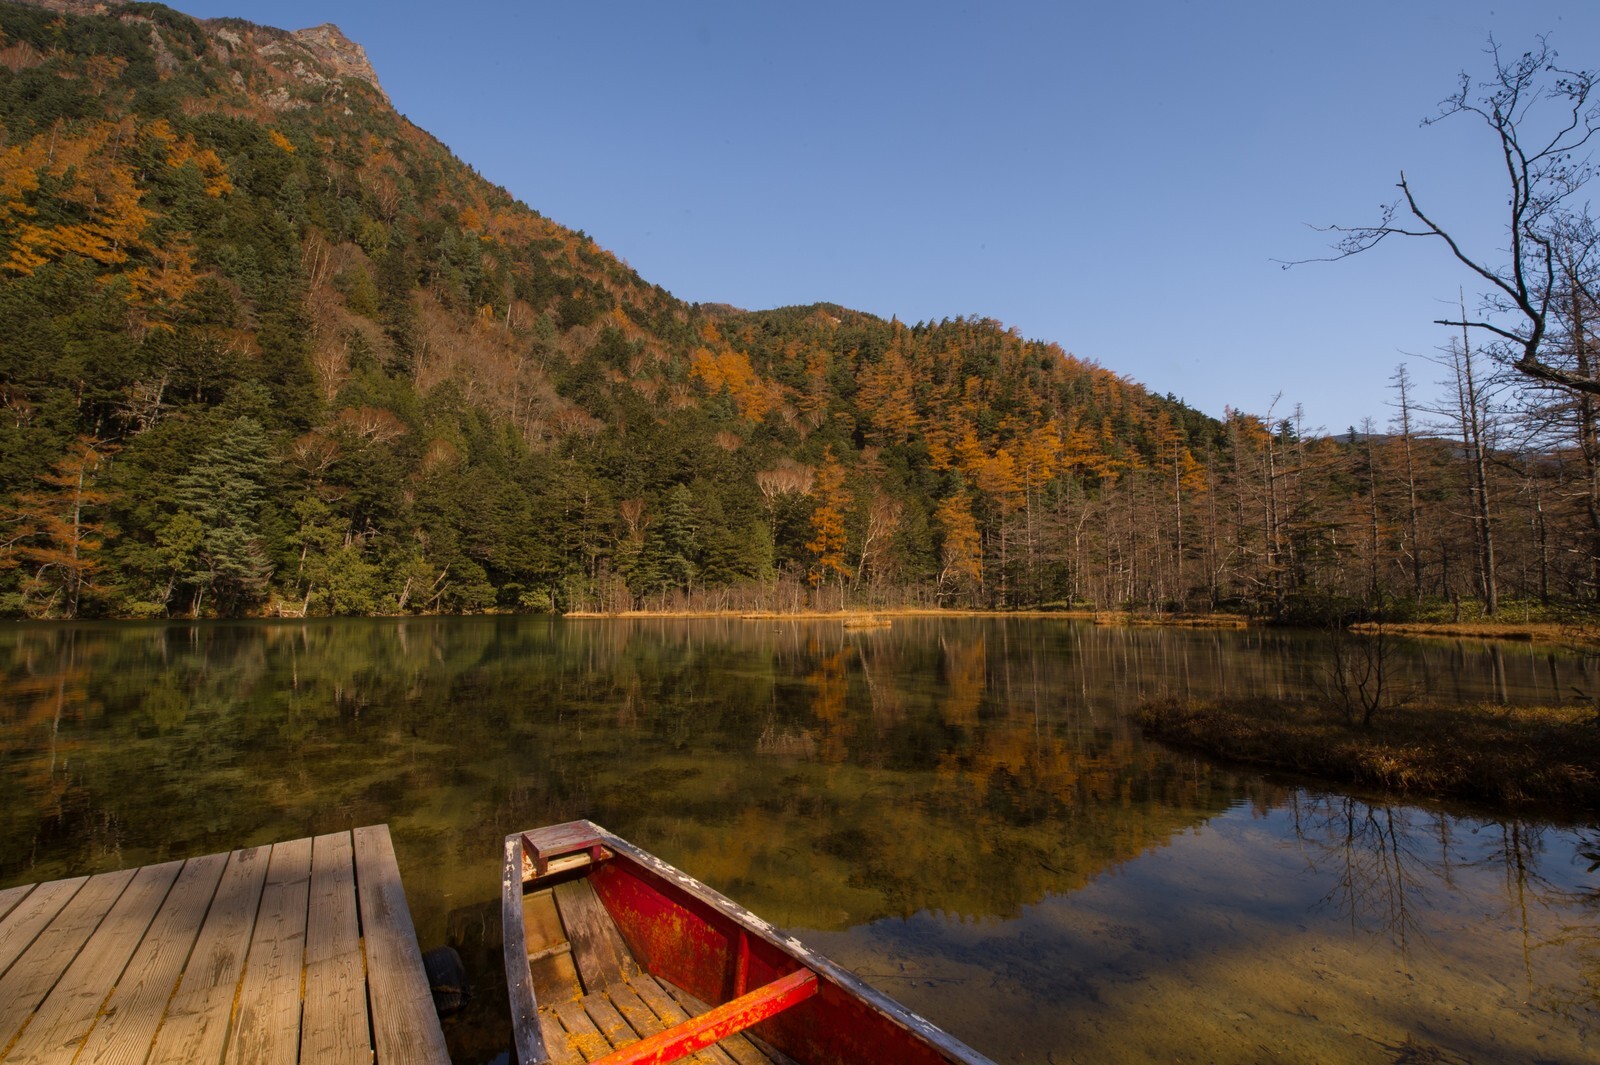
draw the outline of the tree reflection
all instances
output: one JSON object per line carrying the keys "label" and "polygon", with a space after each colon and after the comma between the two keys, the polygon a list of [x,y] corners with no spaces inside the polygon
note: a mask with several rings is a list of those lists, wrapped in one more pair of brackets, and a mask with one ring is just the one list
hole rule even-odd
{"label": "tree reflection", "polygon": [[[1250,634],[1233,644],[1217,634],[1104,630],[1062,622],[898,620],[893,628],[852,633],[835,624],[646,621],[578,624],[527,618],[423,619],[275,623],[17,627],[0,632],[0,742],[6,811],[0,817],[0,882],[17,882],[105,868],[111,860],[144,861],[385,820],[400,844],[437,866],[434,848],[447,847],[481,884],[441,884],[440,893],[490,897],[499,835],[531,825],[588,815],[653,848],[779,921],[825,928],[928,910],[991,918],[1076,887],[1246,798],[1265,811],[1294,792],[1144,742],[1120,709],[1166,685],[1283,684],[1306,665],[1297,644]],[[1413,912],[1448,882],[1455,855],[1447,818],[1332,798],[1303,799],[1296,811],[1312,861],[1342,870],[1329,901],[1353,922],[1413,941]]]}
{"label": "tree reflection", "polygon": [[[1415,809],[1372,805],[1349,796],[1297,794],[1290,801],[1295,835],[1309,857],[1312,868],[1332,872],[1333,886],[1323,900],[1349,921],[1351,932],[1378,931],[1388,935],[1406,957],[1413,939],[1427,933],[1416,915],[1430,906],[1429,889],[1435,886],[1448,888],[1448,845],[1450,830],[1444,817]],[[1438,856],[1430,852],[1436,844]]]}
{"label": "tree reflection", "polygon": [[[1600,875],[1600,833],[1592,829],[1577,836],[1565,871],[1573,875],[1571,884],[1557,884],[1538,876],[1538,866],[1524,860],[1519,866],[1519,891],[1531,891],[1542,910],[1548,911],[1557,930],[1554,935],[1530,935],[1526,910],[1522,927],[1526,954],[1530,960],[1537,951],[1571,954],[1580,978],[1567,986],[1540,989],[1547,1008],[1564,1015],[1579,1015],[1600,1002]],[[1537,839],[1541,834],[1535,831],[1524,833]]]}
{"label": "tree reflection", "polygon": [[[1600,850],[1591,834],[1570,836],[1575,856],[1561,869],[1562,877],[1550,875],[1547,854],[1550,827],[1521,820],[1478,821],[1415,808],[1374,804],[1348,796],[1299,793],[1289,803],[1295,835],[1313,873],[1329,876],[1332,886],[1322,900],[1348,921],[1351,934],[1383,934],[1407,960],[1438,925],[1437,911],[1452,906],[1480,907],[1488,925],[1511,930],[1520,945],[1520,974],[1525,1000],[1558,1013],[1592,1009],[1600,997],[1600,886],[1592,875],[1600,866]],[[1499,887],[1495,892],[1468,900],[1458,897],[1458,880],[1466,869],[1489,871]],[[1541,976],[1540,954],[1563,955],[1582,978],[1571,982],[1552,982]],[[1573,875],[1589,853],[1595,852],[1595,868]]]}

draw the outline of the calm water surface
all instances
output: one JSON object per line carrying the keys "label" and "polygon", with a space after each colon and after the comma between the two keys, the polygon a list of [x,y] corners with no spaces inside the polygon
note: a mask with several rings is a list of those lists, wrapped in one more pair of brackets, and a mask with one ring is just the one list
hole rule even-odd
{"label": "calm water surface", "polygon": [[[9,625],[0,629],[0,887],[388,821],[424,947],[453,943],[476,973],[475,1000],[446,1027],[458,1063],[504,1059],[507,1032],[498,956],[499,839],[514,830],[587,815],[803,937],[1001,1062],[1147,1061],[1582,1062],[1600,1058],[1600,828],[1397,805],[1234,771],[1142,741],[1127,712],[1145,698],[1173,692],[1291,694],[1320,686],[1325,652],[1316,637],[1279,633],[1109,629],[1053,620],[906,619],[885,630],[846,631],[836,623],[415,619],[232,624]],[[1406,645],[1407,685],[1463,698],[1545,702],[1600,692],[1600,677],[1586,660],[1536,649],[1444,641]]]}

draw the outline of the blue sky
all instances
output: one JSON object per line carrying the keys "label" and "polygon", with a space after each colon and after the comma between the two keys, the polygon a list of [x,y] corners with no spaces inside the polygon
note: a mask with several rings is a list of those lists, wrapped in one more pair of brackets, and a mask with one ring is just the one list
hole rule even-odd
{"label": "blue sky", "polygon": [[[937,3],[610,2],[343,0],[176,0],[196,16],[230,15],[291,29],[332,21],[365,48],[396,107],[482,173],[555,221],[584,230],[651,280],[687,300],[760,308],[825,300],[908,321],[986,314],[1211,413],[1303,405],[1308,424],[1337,431],[1369,415],[1381,424],[1390,416],[1388,378],[1407,355],[1428,355],[1448,339],[1432,322],[1472,279],[1429,244],[1392,245],[1350,261],[1281,268],[1273,261],[1324,255],[1328,240],[1307,225],[1373,220],[1403,167],[1423,202],[1490,257],[1503,242],[1492,141],[1464,119],[1421,129],[1462,70],[1485,73],[1488,36],[1519,53],[1546,32],[1567,66],[1600,67],[1600,4],[1587,0],[1307,2]],[[1425,385],[1435,372],[1422,362],[1412,372]]]}

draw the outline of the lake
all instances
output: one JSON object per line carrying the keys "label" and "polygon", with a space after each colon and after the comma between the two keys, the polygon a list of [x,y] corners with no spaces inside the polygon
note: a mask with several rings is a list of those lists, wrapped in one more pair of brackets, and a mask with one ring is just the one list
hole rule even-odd
{"label": "lake", "polygon": [[[586,816],[670,861],[801,937],[1000,1062],[1152,1061],[1581,1062],[1600,1057],[1600,827],[1396,803],[1226,767],[1143,740],[1128,714],[1141,700],[1169,693],[1294,695],[1325,684],[1326,645],[1315,633],[1111,628],[1054,619],[906,618],[885,629],[846,630],[837,622],[471,618],[225,623],[12,624],[0,627],[0,887],[389,822],[423,947],[453,943],[475,973],[475,998],[445,1026],[458,1063],[502,1060],[509,1043],[497,940],[500,838],[515,830]],[[1404,641],[1402,685],[1451,697],[1534,703],[1600,695],[1600,671],[1586,658],[1529,645]]]}

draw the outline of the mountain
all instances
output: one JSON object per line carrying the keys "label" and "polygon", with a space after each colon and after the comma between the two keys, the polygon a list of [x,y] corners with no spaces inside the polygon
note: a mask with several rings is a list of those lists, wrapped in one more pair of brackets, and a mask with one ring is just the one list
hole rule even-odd
{"label": "mountain", "polygon": [[1271,465],[1299,445],[1292,427],[1234,414],[1225,425],[981,315],[908,325],[828,304],[757,311],[681,302],[586,237],[518,202],[394,111],[362,49],[330,25],[290,32],[232,19],[197,20],[158,4],[99,0],[0,1],[0,613],[37,616],[145,616],[830,605],[1217,604],[1270,594],[1280,604],[1320,557],[1308,548],[1293,568],[1274,521],[1291,522]]}

